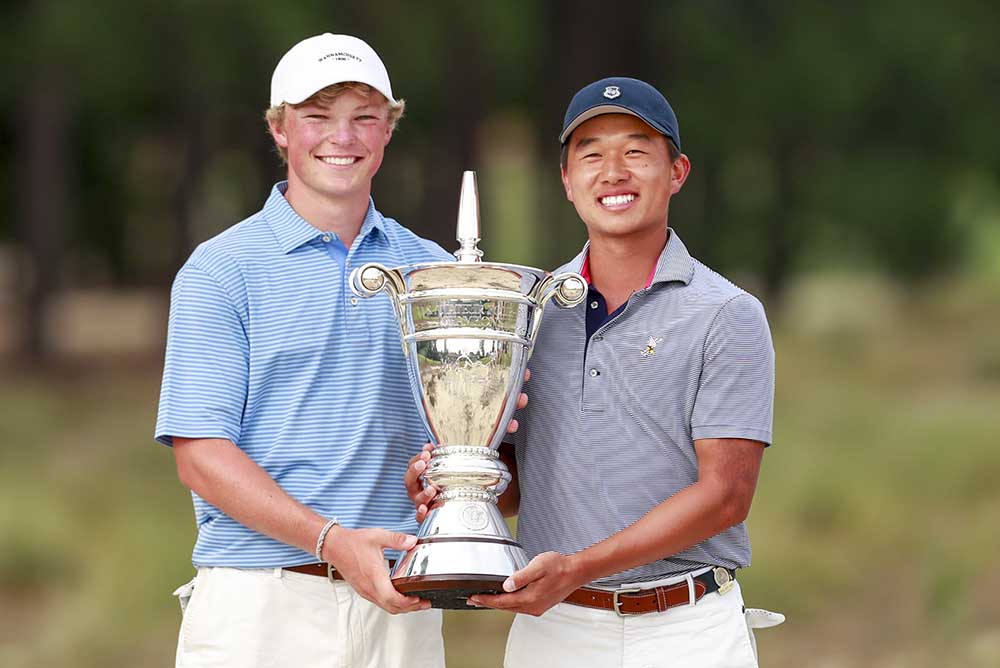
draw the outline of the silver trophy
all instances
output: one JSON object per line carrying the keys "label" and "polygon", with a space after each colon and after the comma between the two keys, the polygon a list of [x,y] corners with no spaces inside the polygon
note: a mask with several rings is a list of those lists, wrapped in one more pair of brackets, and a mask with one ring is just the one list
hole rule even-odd
{"label": "silver trophy", "polygon": [[531,267],[483,262],[477,245],[480,240],[478,196],[474,171],[464,174],[459,206],[457,262],[422,263],[391,269],[373,262],[353,270],[350,279],[352,290],[360,297],[371,297],[383,291],[391,298],[400,326],[412,391],[422,417],[436,445],[422,480],[440,490],[419,530],[417,544],[398,561],[390,575],[398,591],[428,599],[438,608],[467,609],[466,598],[476,593],[499,593],[503,580],[528,563],[524,549],[513,539],[496,503],[512,478],[497,452],[514,411],[544,307],[552,299],[562,308],[574,307],[586,298],[586,284],[576,272],[553,275]]}

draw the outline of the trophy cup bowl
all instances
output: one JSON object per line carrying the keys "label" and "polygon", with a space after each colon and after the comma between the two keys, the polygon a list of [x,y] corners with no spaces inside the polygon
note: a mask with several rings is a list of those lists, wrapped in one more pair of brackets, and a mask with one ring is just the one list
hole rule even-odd
{"label": "trophy cup bowl", "polygon": [[349,278],[354,293],[367,298],[384,291],[391,299],[399,322],[411,389],[421,416],[436,446],[423,476],[424,483],[440,490],[417,534],[418,542],[396,564],[390,576],[397,591],[429,600],[436,608],[469,609],[465,599],[476,593],[500,593],[503,580],[527,564],[525,550],[512,538],[496,502],[512,479],[497,451],[516,406],[526,367],[545,305],[552,300],[565,309],[581,303],[586,295],[586,283],[577,273],[553,276],[541,270],[517,265],[482,262],[478,248],[479,232],[474,172],[465,172],[460,200],[457,262],[422,263],[393,269],[372,262],[355,269]]}

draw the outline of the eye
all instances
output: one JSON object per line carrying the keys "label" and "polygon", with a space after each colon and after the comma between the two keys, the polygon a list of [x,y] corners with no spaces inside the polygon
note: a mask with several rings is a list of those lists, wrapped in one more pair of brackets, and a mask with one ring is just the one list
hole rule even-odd
{"label": "eye", "polygon": [[599,159],[601,156],[601,154],[594,152],[583,155],[580,159],[583,160],[588,160]]}
{"label": "eye", "polygon": [[324,120],[328,117],[322,114],[310,114],[305,116],[306,119],[315,120]]}
{"label": "eye", "polygon": [[645,151],[643,151],[639,149],[629,149],[626,154],[629,155],[645,155]]}
{"label": "eye", "polygon": [[356,117],[356,120],[361,121],[370,121],[377,120],[376,116],[369,114],[364,114]]}

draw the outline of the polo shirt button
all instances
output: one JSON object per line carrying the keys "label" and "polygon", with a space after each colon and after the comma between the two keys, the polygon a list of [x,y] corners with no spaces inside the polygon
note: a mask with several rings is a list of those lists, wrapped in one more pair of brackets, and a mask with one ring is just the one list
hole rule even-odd
{"label": "polo shirt button", "polygon": [[594,300],[596,301],[592,301],[590,304],[591,309],[597,309],[599,305],[598,301]]}
{"label": "polo shirt button", "polygon": [[600,375],[600,372],[596,369],[591,369],[589,373],[591,377],[596,377]]}
{"label": "polo shirt button", "polygon": [[355,306],[357,305],[359,300],[358,299],[357,297],[353,297],[350,299],[350,303]]}
{"label": "polo shirt button", "polygon": [[325,235],[322,237],[322,241],[325,243],[329,243],[331,240],[331,236],[329,235]]}

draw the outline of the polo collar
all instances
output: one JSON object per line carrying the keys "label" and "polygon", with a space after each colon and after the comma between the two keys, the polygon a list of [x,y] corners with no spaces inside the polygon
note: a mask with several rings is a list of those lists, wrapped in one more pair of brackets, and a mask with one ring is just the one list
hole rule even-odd
{"label": "polo collar", "polygon": [[[275,184],[263,208],[263,216],[270,226],[281,250],[287,254],[306,243],[327,233],[315,227],[302,218],[292,207],[284,197],[288,187],[288,181],[282,181]],[[385,231],[385,222],[383,217],[374,206],[373,200],[369,196],[369,204],[357,240],[365,238],[372,230],[376,230],[388,241]]]}
{"label": "polo collar", "polygon": [[[660,255],[646,286],[648,288],[657,283],[678,282],[689,284],[694,272],[694,261],[675,230],[668,228],[669,232],[668,240]],[[581,252],[569,263],[568,270],[583,274],[589,285],[590,281],[589,270],[589,250],[590,244],[588,240]]]}

